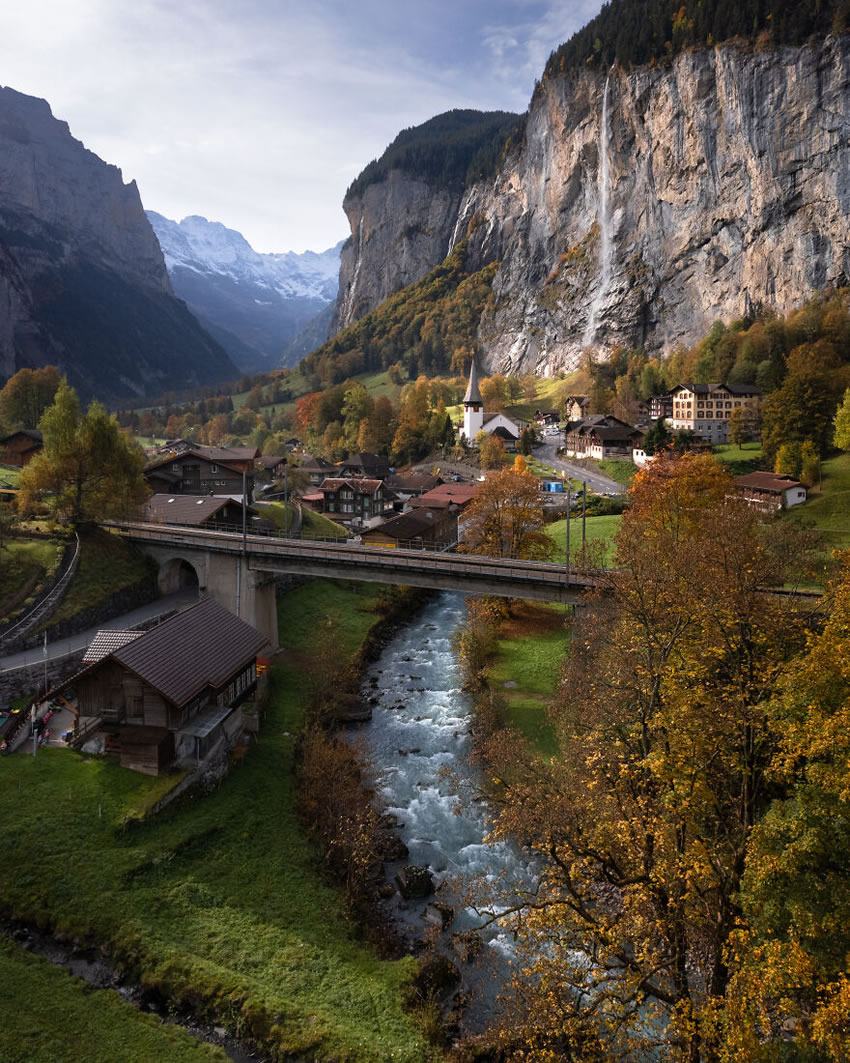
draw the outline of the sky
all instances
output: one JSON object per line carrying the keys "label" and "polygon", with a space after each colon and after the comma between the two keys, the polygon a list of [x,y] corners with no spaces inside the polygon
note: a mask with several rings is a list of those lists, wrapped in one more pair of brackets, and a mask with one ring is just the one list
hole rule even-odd
{"label": "sky", "polygon": [[550,52],[590,19],[602,6],[599,0],[200,0],[6,0],[0,6],[0,83],[48,101],[56,117],[68,121],[72,134],[103,159],[122,168],[125,181],[136,179],[144,206],[176,220],[195,213],[240,231],[258,252],[325,250],[350,233],[341,202],[348,185],[371,159],[379,156],[399,131],[452,108],[524,111]]}

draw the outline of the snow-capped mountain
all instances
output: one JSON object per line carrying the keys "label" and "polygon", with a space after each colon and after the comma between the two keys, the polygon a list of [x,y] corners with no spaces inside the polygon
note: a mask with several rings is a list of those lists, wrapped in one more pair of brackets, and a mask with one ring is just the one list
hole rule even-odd
{"label": "snow-capped mountain", "polygon": [[287,351],[295,337],[337,297],[341,243],[323,252],[261,254],[255,251],[241,233],[199,216],[189,216],[178,223],[148,209],[147,214],[161,246],[174,291],[179,295],[247,373],[292,363]]}

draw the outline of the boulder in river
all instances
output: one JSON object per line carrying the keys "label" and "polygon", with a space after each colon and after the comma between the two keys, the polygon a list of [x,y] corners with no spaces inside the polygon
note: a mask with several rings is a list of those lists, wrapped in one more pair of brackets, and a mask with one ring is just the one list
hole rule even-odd
{"label": "boulder in river", "polygon": [[396,882],[403,897],[407,900],[420,897],[427,897],[433,892],[434,886],[433,880],[430,870],[426,867],[421,867],[409,865],[401,869],[396,876]]}

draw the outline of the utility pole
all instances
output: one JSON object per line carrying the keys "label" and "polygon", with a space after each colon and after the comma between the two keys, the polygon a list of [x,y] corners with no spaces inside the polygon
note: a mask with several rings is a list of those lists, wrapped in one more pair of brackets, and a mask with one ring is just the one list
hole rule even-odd
{"label": "utility pole", "polygon": [[582,507],[582,558],[584,559],[585,546],[586,540],[586,502],[587,482],[583,480]]}
{"label": "utility pole", "polygon": [[566,583],[570,584],[570,528],[571,506],[571,486],[568,478],[567,485],[566,527]]}
{"label": "utility pole", "polygon": [[288,537],[288,459],[284,469],[284,538]]}

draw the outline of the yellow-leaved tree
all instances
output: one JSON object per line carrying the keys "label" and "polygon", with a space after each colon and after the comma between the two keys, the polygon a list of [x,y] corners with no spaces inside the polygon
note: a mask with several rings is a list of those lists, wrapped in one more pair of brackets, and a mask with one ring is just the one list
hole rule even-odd
{"label": "yellow-leaved tree", "polygon": [[[525,1060],[659,1058],[699,1063],[721,1059],[725,997],[730,975],[728,945],[740,916],[738,901],[749,835],[768,801],[765,777],[776,745],[766,705],[789,659],[804,644],[807,618],[792,600],[764,593],[764,588],[797,578],[804,565],[810,534],[798,526],[762,527],[761,516],[735,495],[729,473],[708,455],[661,458],[637,476],[618,536],[615,568],[599,575],[600,590],[579,615],[551,716],[559,739],[559,755],[544,760],[510,733],[494,735],[488,755],[499,781],[494,839],[520,838],[534,849],[541,866],[534,895],[510,899],[479,893],[479,910],[513,930],[519,953],[513,992],[502,1009],[497,1041],[508,1058]],[[783,537],[799,537],[792,549]]]}
{"label": "yellow-leaved tree", "polygon": [[63,377],[52,405],[46,409],[39,423],[43,438],[44,447],[21,473],[19,484],[18,507],[22,514],[28,513],[42,503],[57,520],[74,524],[131,515],[150,492],[143,477],[144,456],[137,444],[121,430],[116,418],[99,402],[93,400],[85,413],[81,412],[76,392]]}

